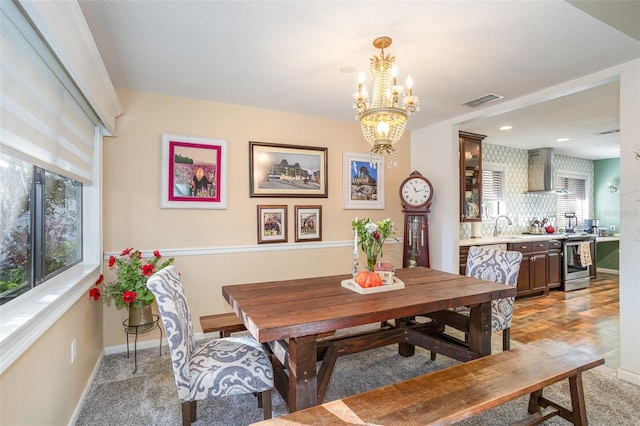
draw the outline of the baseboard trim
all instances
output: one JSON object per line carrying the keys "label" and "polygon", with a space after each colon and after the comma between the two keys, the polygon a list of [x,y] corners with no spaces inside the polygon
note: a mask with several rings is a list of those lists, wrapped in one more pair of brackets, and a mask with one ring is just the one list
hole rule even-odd
{"label": "baseboard trim", "polygon": [[73,412],[68,424],[68,426],[74,426],[77,422],[80,414],[84,406],[86,400],[89,394],[96,377],[98,373],[104,357],[105,351],[103,350],[98,358],[91,375],[87,382],[87,383],[80,398],[76,407]]}
{"label": "baseboard trim", "polygon": [[610,269],[604,268],[596,268],[597,272],[612,274],[619,275],[619,270]]}
{"label": "baseboard trim", "polygon": [[634,384],[640,386],[640,374],[636,373],[620,368],[618,368],[617,373],[617,378]]}
{"label": "baseboard trim", "polygon": [[[166,337],[163,336],[161,344],[159,343],[158,339],[151,339],[142,341],[138,341],[137,346],[137,350],[140,350],[150,348],[158,348],[160,345],[163,346],[163,351],[167,349],[166,347],[168,344]],[[121,345],[112,346],[104,348],[104,356],[109,355],[118,354],[127,352],[127,347],[126,343]],[[218,338],[219,336],[217,332],[209,333],[201,333],[194,333],[194,339],[197,341],[201,340],[214,338]],[[133,350],[133,343],[129,343],[129,348],[132,353]]]}

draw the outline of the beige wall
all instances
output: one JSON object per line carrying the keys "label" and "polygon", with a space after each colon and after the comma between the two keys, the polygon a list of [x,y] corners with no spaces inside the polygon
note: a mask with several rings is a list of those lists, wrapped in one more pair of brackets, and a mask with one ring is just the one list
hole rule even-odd
{"label": "beige wall", "polygon": [[[353,239],[350,223],[355,216],[382,219],[389,217],[400,227],[404,223],[397,191],[400,183],[410,172],[408,136],[400,142],[398,166],[386,170],[386,210],[343,210],[342,205],[342,152],[368,152],[368,146],[362,136],[357,122],[346,122],[210,102],[123,90],[119,90],[118,95],[125,112],[117,121],[117,138],[106,138],[104,145],[104,252],[118,252],[130,246],[143,250],[159,249],[164,254],[176,254],[176,267],[181,271],[197,332],[201,330],[197,318],[202,315],[230,311],[221,294],[221,285],[301,277],[323,274],[342,274],[351,272],[352,248],[345,246],[331,248],[330,243],[346,242]],[[162,133],[168,133],[227,140],[228,144],[228,209],[222,210],[160,209],[160,142]],[[249,141],[291,144],[328,148],[328,198],[249,198]],[[256,205],[283,204],[288,205],[288,244],[257,245]],[[323,240],[318,249],[299,249],[294,244],[294,205],[322,204]],[[105,308],[104,329],[104,346],[109,347],[125,344],[121,325],[127,313],[109,306]],[[384,254],[397,265],[401,265],[401,250],[399,245],[392,245]],[[238,253],[212,253],[219,247],[247,246],[247,251]],[[204,249],[205,253],[196,255],[180,255],[187,249]],[[142,338],[151,339],[158,338],[153,333]],[[114,277],[109,270],[106,275],[107,281]],[[345,109],[350,108],[349,101],[345,98]]]}
{"label": "beige wall", "polygon": [[[62,425],[67,424],[77,406],[100,356],[103,350],[101,325],[102,309],[91,300],[83,297],[69,310],[35,343],[0,376],[0,394],[1,398],[0,423],[4,426],[25,425]],[[74,338],[77,343],[77,357],[75,363],[71,364],[70,347]]]}

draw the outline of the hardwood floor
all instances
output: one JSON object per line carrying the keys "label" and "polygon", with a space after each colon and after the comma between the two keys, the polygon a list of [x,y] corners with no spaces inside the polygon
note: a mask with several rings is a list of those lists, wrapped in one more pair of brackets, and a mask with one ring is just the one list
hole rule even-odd
{"label": "hardwood floor", "polygon": [[591,280],[590,288],[566,292],[555,290],[550,292],[549,296],[517,299],[515,303],[511,331],[511,339],[521,343],[527,343],[547,338],[559,340],[586,351],[600,355],[605,359],[605,365],[601,367],[612,373],[618,369],[620,361],[619,306],[619,275],[598,273],[598,278]]}

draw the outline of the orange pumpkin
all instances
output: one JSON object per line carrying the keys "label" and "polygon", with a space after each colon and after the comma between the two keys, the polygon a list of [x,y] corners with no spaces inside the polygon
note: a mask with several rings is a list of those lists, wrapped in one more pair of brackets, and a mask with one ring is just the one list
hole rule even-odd
{"label": "orange pumpkin", "polygon": [[357,273],[354,279],[357,284],[364,288],[375,287],[382,285],[382,280],[379,274],[373,272],[367,271],[364,271]]}

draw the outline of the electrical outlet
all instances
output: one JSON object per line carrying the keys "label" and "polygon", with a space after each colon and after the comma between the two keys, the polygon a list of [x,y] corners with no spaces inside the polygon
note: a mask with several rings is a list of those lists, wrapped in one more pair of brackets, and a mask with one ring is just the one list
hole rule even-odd
{"label": "electrical outlet", "polygon": [[74,339],[71,344],[71,364],[74,364],[76,359],[77,345],[77,343],[75,339]]}

